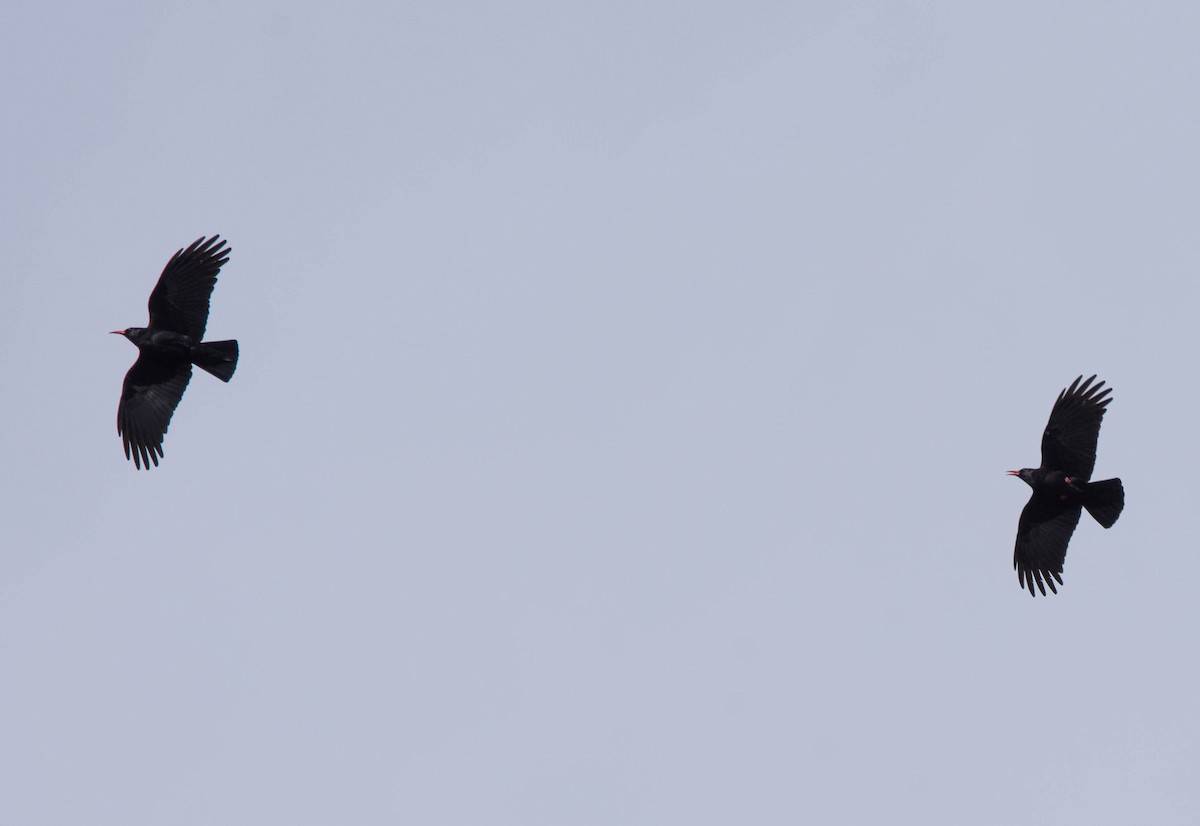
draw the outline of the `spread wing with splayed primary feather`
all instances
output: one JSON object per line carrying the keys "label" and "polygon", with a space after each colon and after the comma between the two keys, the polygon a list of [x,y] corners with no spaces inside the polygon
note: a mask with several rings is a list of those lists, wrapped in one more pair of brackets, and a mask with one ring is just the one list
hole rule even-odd
{"label": "spread wing with splayed primary feather", "polygon": [[1084,381],[1081,375],[1066,389],[1061,392],[1053,408],[1042,438],[1042,468],[1062,471],[1071,477],[1085,481],[1090,479],[1095,465],[1098,437],[1106,406],[1110,403],[1111,388],[1106,388],[1103,381],[1093,384],[1096,375]]}
{"label": "spread wing with splayed primary feather", "polygon": [[1014,553],[1014,567],[1017,571],[1020,585],[1029,589],[1031,596],[1035,596],[1034,585],[1045,595],[1047,585],[1053,593],[1058,593],[1054,582],[1063,583],[1061,575],[1069,541],[1080,519],[1082,506],[1065,507],[1033,497],[1023,510],[1020,518]]}
{"label": "spread wing with splayed primary feather", "polygon": [[169,260],[149,298],[149,327],[187,334],[199,342],[203,337],[209,313],[210,299],[221,267],[228,261],[231,250],[218,235],[209,239],[201,238],[186,248],[180,250]]}
{"label": "spread wing with splayed primary feather", "polygon": [[172,416],[190,380],[192,369],[189,363],[171,364],[141,355],[125,376],[117,419],[118,431],[122,438],[127,459],[131,458],[139,469],[157,465],[163,454],[162,443]]}

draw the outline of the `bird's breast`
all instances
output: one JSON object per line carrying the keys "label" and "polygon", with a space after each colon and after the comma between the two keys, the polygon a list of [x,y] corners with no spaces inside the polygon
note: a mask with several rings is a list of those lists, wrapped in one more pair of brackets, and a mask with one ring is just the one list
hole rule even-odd
{"label": "bird's breast", "polygon": [[191,337],[171,331],[155,330],[144,336],[138,343],[139,348],[164,357],[177,356],[186,358],[190,350],[192,343]]}

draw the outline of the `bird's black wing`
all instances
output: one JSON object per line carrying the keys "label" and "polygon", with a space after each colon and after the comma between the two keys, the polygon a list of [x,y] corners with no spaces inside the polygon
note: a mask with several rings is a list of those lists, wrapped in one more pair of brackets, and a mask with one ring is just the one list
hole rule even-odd
{"label": "bird's black wing", "polygon": [[118,431],[122,438],[127,459],[132,458],[136,467],[148,469],[152,463],[157,467],[159,458],[163,455],[162,443],[170,421],[191,377],[191,365],[185,362],[174,364],[148,357],[142,354],[128,372],[124,381],[117,419]]}
{"label": "bird's black wing", "polygon": [[166,265],[149,299],[149,327],[187,334],[199,342],[203,337],[209,312],[209,302],[220,269],[229,259],[230,250],[218,235],[210,239],[200,238],[188,247],[177,252]]}
{"label": "bird's black wing", "polygon": [[1042,468],[1061,471],[1071,477],[1085,481],[1090,479],[1095,465],[1098,437],[1106,406],[1110,403],[1111,388],[1104,389],[1105,381],[1093,385],[1094,375],[1081,383],[1081,375],[1069,387],[1061,392],[1053,408],[1042,439]]}
{"label": "bird's black wing", "polygon": [[1035,596],[1034,585],[1045,595],[1047,584],[1052,592],[1057,593],[1055,581],[1062,585],[1061,575],[1069,541],[1081,516],[1081,505],[1063,505],[1035,497],[1027,503],[1020,517],[1014,553],[1014,567],[1017,571],[1019,583],[1029,589],[1031,596]]}

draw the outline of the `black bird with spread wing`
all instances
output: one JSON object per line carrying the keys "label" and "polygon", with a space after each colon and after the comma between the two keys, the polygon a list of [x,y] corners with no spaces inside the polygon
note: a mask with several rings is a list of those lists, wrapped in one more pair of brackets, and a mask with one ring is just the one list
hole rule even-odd
{"label": "black bird with spread wing", "polygon": [[1106,529],[1116,522],[1124,506],[1124,492],[1120,478],[1090,482],[1096,459],[1096,449],[1101,424],[1111,391],[1103,381],[1094,384],[1095,375],[1084,381],[1081,375],[1058,396],[1043,434],[1041,467],[1007,472],[1022,479],[1033,489],[1031,497],[1021,514],[1015,546],[1014,561],[1019,583],[1035,596],[1034,585],[1045,596],[1047,586],[1057,594],[1055,582],[1063,583],[1061,575],[1069,541],[1084,508]]}
{"label": "black bird with spread wing", "polygon": [[162,443],[172,416],[190,379],[193,364],[226,382],[230,380],[236,368],[238,357],[237,340],[202,342],[209,313],[209,301],[221,267],[227,262],[230,250],[217,235],[209,239],[201,238],[185,249],[177,251],[167,264],[149,298],[149,322],[146,328],[133,327],[111,332],[124,336],[138,347],[140,355],[125,377],[117,418],[118,433],[122,436],[127,459],[131,458],[139,469],[157,465],[163,454]]}

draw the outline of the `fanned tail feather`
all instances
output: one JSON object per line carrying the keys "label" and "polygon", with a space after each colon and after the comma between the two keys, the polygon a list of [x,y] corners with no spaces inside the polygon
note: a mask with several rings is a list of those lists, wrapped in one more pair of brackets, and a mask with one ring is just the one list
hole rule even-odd
{"label": "fanned tail feather", "polygon": [[238,343],[235,339],[226,341],[204,342],[192,349],[192,360],[195,365],[225,382],[229,381],[235,372],[239,354]]}
{"label": "fanned tail feather", "polygon": [[1124,507],[1124,493],[1122,484],[1119,478],[1089,483],[1085,488],[1083,503],[1085,508],[1105,529],[1109,528],[1116,522]]}

